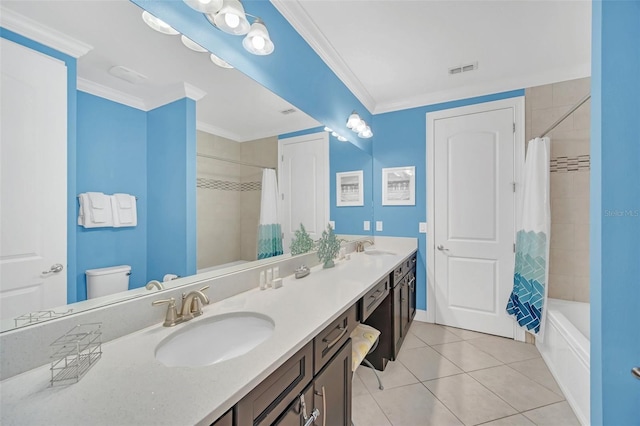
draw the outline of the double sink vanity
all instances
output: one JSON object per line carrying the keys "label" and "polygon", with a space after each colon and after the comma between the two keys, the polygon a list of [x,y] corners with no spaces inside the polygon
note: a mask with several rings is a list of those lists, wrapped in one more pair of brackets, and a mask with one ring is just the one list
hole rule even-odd
{"label": "double sink vanity", "polygon": [[[350,260],[339,260],[330,270],[314,265],[309,276],[296,280],[292,274],[283,278],[283,287],[261,291],[256,284],[250,289],[226,298],[218,290],[218,280],[226,280],[233,286],[234,274],[210,280],[208,295],[212,303],[204,306],[202,315],[174,327],[163,327],[162,321],[102,344],[102,358],[79,382],[68,386],[50,387],[49,365],[29,370],[1,382],[1,423],[5,425],[72,424],[139,425],[148,424],[237,426],[279,424],[351,425],[351,383],[352,375],[350,334],[359,322],[370,324],[381,331],[378,347],[367,357],[379,370],[394,359],[415,312],[415,268],[416,238],[377,238],[374,251],[350,254]],[[163,309],[151,306],[153,299],[150,294],[145,302],[149,310]]]}

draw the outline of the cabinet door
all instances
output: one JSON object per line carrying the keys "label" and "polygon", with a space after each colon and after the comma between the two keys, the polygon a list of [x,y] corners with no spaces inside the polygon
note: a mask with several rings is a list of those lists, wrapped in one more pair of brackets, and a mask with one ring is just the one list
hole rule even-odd
{"label": "cabinet door", "polygon": [[319,426],[351,426],[352,375],[352,350],[351,339],[349,339],[336,355],[323,369],[314,380],[314,406],[320,410],[320,417],[315,421],[314,425]]}
{"label": "cabinet door", "polygon": [[400,280],[393,290],[393,329],[394,351],[394,360],[396,359],[402,342],[402,335],[401,331],[402,327],[401,302],[403,295],[403,287],[401,284],[402,280]]}
{"label": "cabinet door", "polygon": [[400,284],[401,286],[401,307],[401,334],[403,341],[408,331],[409,321],[409,295],[408,276],[405,276]]}

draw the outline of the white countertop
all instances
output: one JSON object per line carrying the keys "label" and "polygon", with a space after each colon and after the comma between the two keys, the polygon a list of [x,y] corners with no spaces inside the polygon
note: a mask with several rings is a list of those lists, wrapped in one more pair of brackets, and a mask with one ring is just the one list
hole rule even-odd
{"label": "white countertop", "polygon": [[220,314],[245,311],[261,313],[270,317],[275,323],[274,332],[269,338],[247,354],[206,367],[166,367],[154,358],[154,350],[159,342],[182,326],[164,328],[160,323],[102,345],[103,357],[78,383],[67,386],[49,387],[49,364],[0,382],[1,407],[0,422],[4,425],[131,425],[160,424],[175,425],[210,424],[223,414],[343,312],[355,303],[381,278],[393,270],[400,262],[417,249],[417,240],[412,238],[384,238],[383,242],[376,241],[376,247],[396,254],[373,256],[353,252],[350,260],[337,261],[332,269],[313,268],[310,276],[297,280],[292,276],[283,278],[283,288],[261,291],[257,288],[204,307],[204,314],[189,323]]}

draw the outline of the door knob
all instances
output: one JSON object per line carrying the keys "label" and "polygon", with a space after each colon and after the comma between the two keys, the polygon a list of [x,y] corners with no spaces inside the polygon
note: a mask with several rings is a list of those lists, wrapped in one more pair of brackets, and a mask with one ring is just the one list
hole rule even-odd
{"label": "door knob", "polygon": [[438,250],[443,251],[448,251],[448,249],[447,249],[442,245],[438,245],[437,248]]}
{"label": "door knob", "polygon": [[49,271],[43,271],[42,274],[45,275],[51,274],[54,273],[58,273],[62,271],[63,269],[63,265],[61,264],[55,264],[53,265],[52,265]]}

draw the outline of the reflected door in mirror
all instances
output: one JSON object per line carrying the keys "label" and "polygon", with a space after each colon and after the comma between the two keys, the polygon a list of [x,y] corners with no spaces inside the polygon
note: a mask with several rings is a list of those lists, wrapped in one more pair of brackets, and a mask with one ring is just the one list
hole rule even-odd
{"label": "reflected door in mirror", "polygon": [[5,39],[1,39],[2,70],[1,123],[1,192],[0,215],[1,219],[0,286],[0,314],[2,318],[12,318],[25,313],[65,305],[67,301],[66,253],[67,151],[67,68],[62,62]]}

